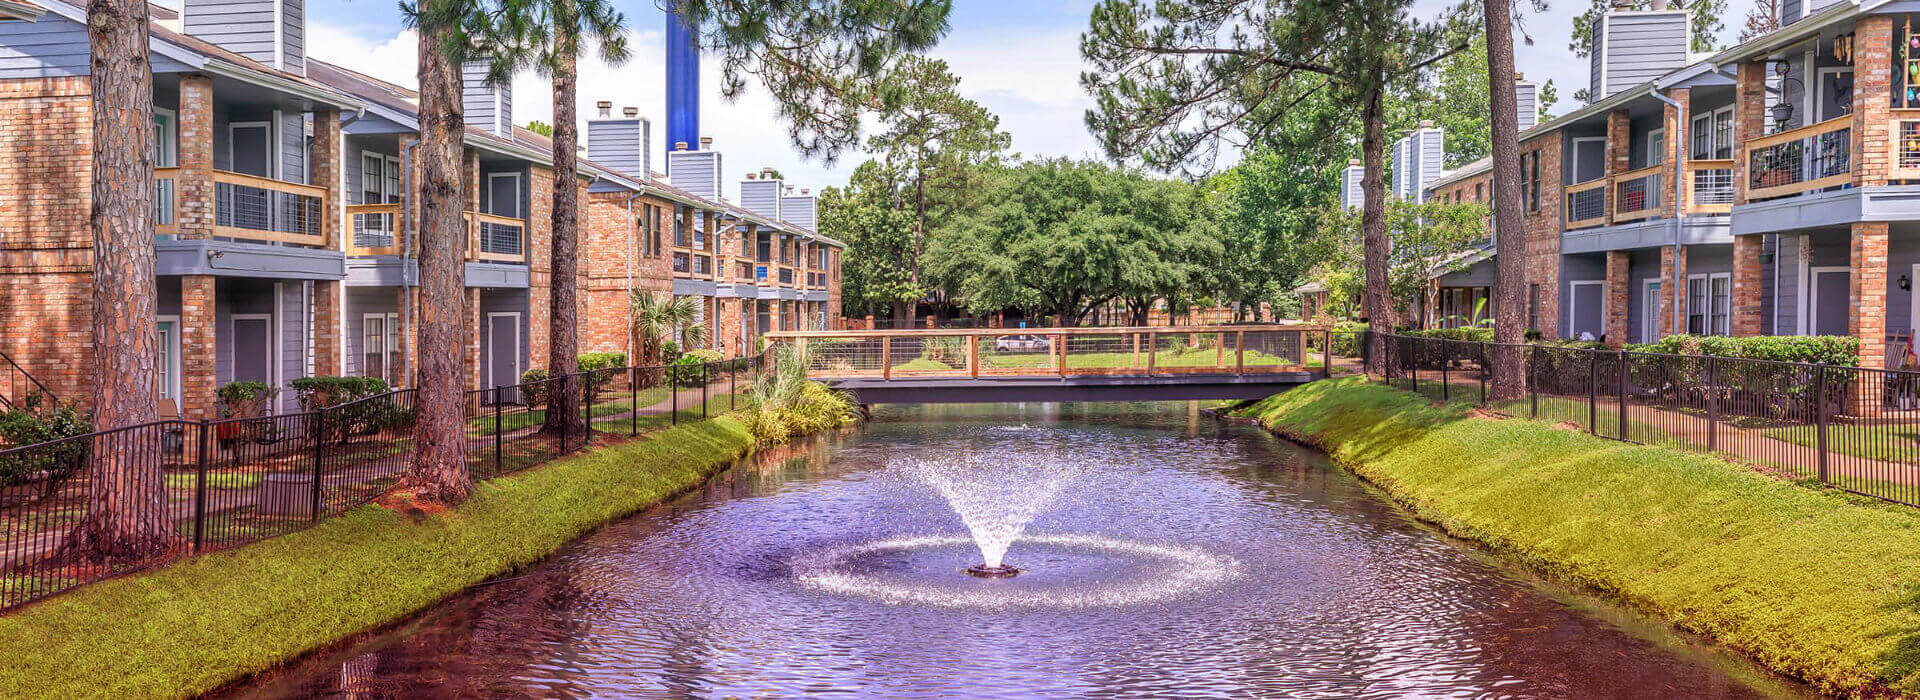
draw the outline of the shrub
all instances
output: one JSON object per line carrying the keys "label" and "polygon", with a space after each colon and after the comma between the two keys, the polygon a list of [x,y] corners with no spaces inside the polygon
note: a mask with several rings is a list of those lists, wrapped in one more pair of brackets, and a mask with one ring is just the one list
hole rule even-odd
{"label": "shrub", "polygon": [[541,405],[545,403],[548,389],[550,375],[547,369],[541,368],[528,369],[522,374],[520,392],[526,404],[530,406]]}
{"label": "shrub", "polygon": [[1332,341],[1334,355],[1342,357],[1358,357],[1361,351],[1360,344],[1361,337],[1368,328],[1368,324],[1357,322],[1344,321],[1335,323],[1332,329]]}
{"label": "shrub", "polygon": [[942,363],[950,367],[966,367],[967,359],[965,344],[967,338],[947,336],[924,338],[922,357],[932,361]]}
{"label": "shrub", "polygon": [[590,405],[597,402],[606,385],[616,378],[627,365],[625,353],[616,352],[585,353],[577,357],[577,364],[579,371],[585,374],[586,381],[583,386],[585,393],[584,400]]}
{"label": "shrub", "polygon": [[308,411],[325,411],[325,440],[342,443],[350,436],[374,433],[386,427],[384,415],[396,402],[390,397],[384,400],[371,398],[390,393],[390,386],[382,379],[370,377],[318,376],[295,379],[291,383],[302,409]]}
{"label": "shrub", "polygon": [[268,402],[278,394],[278,389],[264,382],[256,381],[235,381],[227,384],[219,388],[216,393],[227,418],[250,418],[265,415]]}
{"label": "shrub", "polygon": [[[0,449],[38,444],[92,433],[90,417],[70,404],[50,404],[43,394],[34,393],[24,398],[16,408],[0,412]],[[0,456],[0,486],[10,486],[24,483],[43,475],[47,477],[44,494],[51,494],[64,479],[85,463],[87,440],[78,440],[57,446],[22,451],[11,455]]]}
{"label": "shrub", "polygon": [[1652,343],[1632,346],[1631,350],[1679,355],[1699,355],[1790,362],[1818,363],[1845,366],[1857,366],[1859,354],[1858,338],[1850,336],[1767,336],[1745,337],[1673,335]]}
{"label": "shrub", "polygon": [[1458,328],[1430,329],[1404,331],[1403,335],[1419,338],[1432,338],[1448,340],[1476,342],[1494,342],[1493,329],[1484,327],[1460,327]]}
{"label": "shrub", "polygon": [[682,387],[696,387],[705,385],[710,379],[714,370],[712,363],[720,362],[723,358],[721,354],[714,350],[697,349],[681,355],[667,368],[667,380],[674,385]]}

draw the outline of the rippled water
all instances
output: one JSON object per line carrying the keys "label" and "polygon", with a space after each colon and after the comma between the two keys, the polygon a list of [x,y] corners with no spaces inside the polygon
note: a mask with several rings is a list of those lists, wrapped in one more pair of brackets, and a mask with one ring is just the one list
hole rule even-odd
{"label": "rippled water", "polygon": [[[888,408],[858,434],[822,440],[788,459],[741,466],[699,493],[591,534],[524,576],[484,585],[384,634],[295,665],[239,692],[258,696],[783,696],[821,691],[872,696],[1489,696],[1740,697],[1800,694],[1803,690],[1762,675],[1741,659],[1669,633],[1632,613],[1531,579],[1510,566],[1422,527],[1319,455],[1243,426],[1218,426],[1185,406],[1028,406]],[[1068,456],[1096,471],[1056,499],[1005,557],[1027,571],[1013,580],[980,580],[959,573],[980,556],[958,518],[933,491],[885,467],[900,459],[961,454]]]}

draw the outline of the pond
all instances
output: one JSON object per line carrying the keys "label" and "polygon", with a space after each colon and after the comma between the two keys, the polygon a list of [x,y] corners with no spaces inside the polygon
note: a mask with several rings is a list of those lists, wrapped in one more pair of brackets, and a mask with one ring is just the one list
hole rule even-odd
{"label": "pond", "polygon": [[[1419,524],[1389,500],[1314,452],[1247,426],[1216,422],[1192,404],[1027,404],[880,408],[865,427],[733,468],[697,492],[604,528],[523,574],[479,586],[394,628],[267,675],[236,695],[784,696],[822,692],[878,696],[1255,696],[1332,697],[1429,695],[1768,697],[1806,693],[1739,658],[1600,599],[1569,590]],[[1012,578],[982,578],[964,572],[987,556],[969,532],[1002,541]]]}

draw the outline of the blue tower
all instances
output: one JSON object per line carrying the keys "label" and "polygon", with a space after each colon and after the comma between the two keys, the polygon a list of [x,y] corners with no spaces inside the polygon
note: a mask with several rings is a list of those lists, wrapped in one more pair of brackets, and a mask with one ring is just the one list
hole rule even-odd
{"label": "blue tower", "polygon": [[667,148],[670,152],[679,143],[685,143],[689,150],[698,150],[700,131],[699,118],[699,58],[692,30],[678,10],[678,3],[674,3],[675,8],[666,13],[666,126]]}

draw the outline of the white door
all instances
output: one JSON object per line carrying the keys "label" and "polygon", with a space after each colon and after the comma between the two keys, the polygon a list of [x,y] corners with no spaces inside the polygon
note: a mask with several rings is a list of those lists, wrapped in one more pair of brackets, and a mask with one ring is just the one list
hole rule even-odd
{"label": "white door", "polygon": [[1660,278],[1650,278],[1643,281],[1642,325],[1640,342],[1653,342],[1659,339],[1661,323],[1660,312],[1664,284]]}
{"label": "white door", "polygon": [[270,122],[237,122],[229,125],[229,166],[233,172],[260,177],[271,177],[273,173],[271,127]]}

